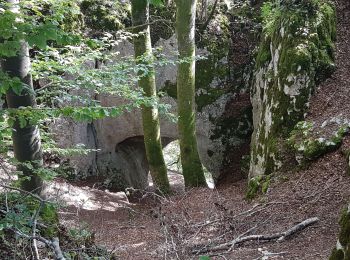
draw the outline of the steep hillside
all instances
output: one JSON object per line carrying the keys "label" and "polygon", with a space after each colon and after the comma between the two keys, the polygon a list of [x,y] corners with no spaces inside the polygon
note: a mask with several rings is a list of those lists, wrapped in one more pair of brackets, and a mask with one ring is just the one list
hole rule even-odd
{"label": "steep hillside", "polygon": [[[340,148],[307,163],[302,169],[282,172],[273,180],[265,194],[251,201],[245,199],[246,181],[223,184],[214,190],[196,189],[185,192],[181,191],[165,200],[152,193],[145,193],[142,198],[133,203],[111,204],[107,207],[84,208],[72,205],[68,211],[62,213],[62,219],[67,223],[86,222],[95,233],[97,241],[113,250],[122,259],[198,259],[200,255],[210,255],[212,259],[328,259],[335,245],[339,229],[338,222],[341,210],[348,204],[350,196],[350,178],[347,172],[349,165],[342,151],[350,149],[350,137],[346,135]],[[336,4],[337,16],[336,70],[332,76],[320,85],[312,97],[306,120],[320,127],[332,119],[349,120],[350,108],[350,2],[346,0],[338,0]],[[213,251],[213,247],[226,243],[240,236],[263,234],[267,235],[283,231],[302,221],[313,217],[320,218],[317,223],[293,235],[281,243],[274,240],[266,242],[245,242],[233,248],[227,247]],[[101,194],[96,199],[105,200]]]}

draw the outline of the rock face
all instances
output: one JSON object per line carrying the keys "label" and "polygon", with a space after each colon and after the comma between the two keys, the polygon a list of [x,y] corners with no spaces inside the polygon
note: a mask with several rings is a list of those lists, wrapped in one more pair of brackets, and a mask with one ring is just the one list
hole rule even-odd
{"label": "rock face", "polygon": [[[107,177],[108,187],[117,190],[121,190],[132,185],[135,188],[145,188],[148,184],[148,167],[143,142],[143,134],[141,120],[141,112],[136,111],[127,112],[116,118],[107,118],[89,123],[81,123],[65,122],[55,127],[57,132],[64,132],[68,134],[64,135],[57,135],[60,146],[68,147],[78,143],[85,144],[87,148],[96,149],[100,151],[91,153],[87,156],[79,156],[72,159],[70,163],[76,168],[80,176],[102,175]],[[216,127],[211,118],[219,118],[223,113],[230,94],[224,94],[211,101],[209,105],[201,104],[201,110],[197,116],[197,133],[200,155],[206,168],[215,176],[219,176],[222,164],[223,156],[225,148],[220,138],[213,140],[211,138]],[[174,88],[176,92],[176,67],[167,66],[158,69],[157,74],[157,86]],[[166,119],[161,119],[161,134],[164,145],[178,138],[177,128],[176,124]],[[100,102],[102,106],[112,106],[123,103],[121,98],[105,95],[100,95],[96,97]],[[165,54],[173,53],[177,47],[174,36],[167,40],[160,40],[157,45],[163,46]],[[129,56],[133,55],[133,48],[132,44],[128,42],[123,42],[120,47],[120,52],[125,56]],[[167,94],[162,101],[171,104],[175,113],[176,111],[176,100]],[[213,76],[209,88],[215,88],[218,84]],[[204,91],[200,88],[198,91],[199,95]],[[205,53],[203,50],[198,53]]]}
{"label": "rock face", "polygon": [[[232,161],[241,161],[242,151],[248,151],[252,129],[251,114],[251,107],[249,99],[249,85],[252,50],[255,47],[251,38],[256,36],[249,35],[250,27],[241,28],[247,21],[239,21],[231,14],[216,14],[209,24],[207,29],[199,36],[197,54],[206,58],[197,61],[196,86],[197,122],[197,135],[200,156],[204,165],[212,174],[216,181],[225,169],[229,169],[231,174],[236,174],[239,164],[233,169],[229,167]],[[143,136],[140,111],[132,111],[123,114],[117,118],[107,118],[89,123],[69,123],[68,129],[64,124],[60,124],[58,132],[66,132],[66,136],[58,135],[58,143],[65,148],[78,143],[83,143],[89,148],[100,150],[92,153],[87,156],[73,158],[70,164],[76,168],[80,176],[100,175],[107,178],[108,187],[114,190],[122,190],[127,187],[143,188],[148,185],[147,181],[148,167],[142,140]],[[172,105],[172,111],[176,114],[176,66],[170,66],[156,68],[157,88],[165,94],[161,101]],[[178,138],[177,128],[176,124],[165,119],[161,119],[161,135],[164,146]],[[160,38],[154,45],[162,49],[162,54],[173,57],[177,50],[176,36],[165,39]],[[94,98],[100,101],[102,106],[109,106],[124,103],[121,98],[105,95],[98,95]],[[125,40],[118,47],[121,56],[133,56],[133,44]],[[242,31],[248,34],[237,37]],[[238,55],[245,58],[237,60]]]}
{"label": "rock face", "polygon": [[317,83],[331,74],[334,68],[333,55],[335,35],[335,12],[333,6],[326,1],[290,1],[283,2],[279,8],[266,4],[264,8],[268,11],[264,18],[264,27],[262,39],[257,56],[254,82],[251,93],[251,97],[253,108],[253,115],[254,131],[252,137],[249,177],[253,179],[263,175],[267,175],[279,169],[283,163],[283,159],[280,153],[281,146],[297,122],[302,120],[308,106],[309,99]]}

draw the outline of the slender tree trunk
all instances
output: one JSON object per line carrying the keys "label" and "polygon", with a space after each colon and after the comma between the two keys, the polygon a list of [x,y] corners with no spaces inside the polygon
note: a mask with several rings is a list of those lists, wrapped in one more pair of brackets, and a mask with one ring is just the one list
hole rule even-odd
{"label": "slender tree trunk", "polygon": [[[24,177],[21,183],[22,188],[25,190],[37,193],[41,192],[43,184],[42,179],[34,171],[43,165],[43,161],[40,135],[38,126],[28,125],[22,129],[17,120],[14,124],[12,134],[13,146],[15,158],[20,162],[18,170],[23,172]],[[33,107],[36,105],[35,98],[30,70],[30,65],[29,48],[27,42],[21,42],[21,47],[16,57],[7,57],[1,60],[1,69],[12,77],[18,77],[23,83],[27,85],[28,89],[23,90],[19,96],[11,90],[6,93],[6,100],[8,108]],[[10,4],[14,5],[10,7],[14,12],[18,12],[16,5],[19,1],[17,0],[6,0]],[[28,167],[24,164],[20,163],[30,163],[32,167]]]}
{"label": "slender tree trunk", "polygon": [[201,3],[201,16],[200,18],[202,22],[206,21],[207,20],[208,10],[208,0],[202,0]]}
{"label": "slender tree trunk", "polygon": [[179,59],[189,59],[189,62],[180,62],[178,66],[177,85],[178,114],[179,118],[178,125],[180,141],[181,159],[186,187],[201,186],[206,184],[202,166],[198,152],[196,134],[195,123],[195,26],[196,4],[196,0],[176,0],[177,17],[176,22],[176,27],[178,43]]}
{"label": "slender tree trunk", "polygon": [[[154,70],[152,63],[152,50],[149,23],[149,7],[148,0],[132,0],[132,18],[133,26],[135,26],[134,33],[138,35],[134,39],[134,44],[135,56],[139,63],[146,63],[148,66],[150,71],[139,80],[139,85],[143,90],[147,97],[156,97],[156,88]],[[162,147],[160,133],[160,127],[158,111],[157,107],[142,107],[142,115],[145,147],[151,175],[154,182],[157,188],[164,193],[168,193],[170,189],[167,173],[167,167],[166,167],[162,151]],[[143,57],[142,61],[137,58]]]}

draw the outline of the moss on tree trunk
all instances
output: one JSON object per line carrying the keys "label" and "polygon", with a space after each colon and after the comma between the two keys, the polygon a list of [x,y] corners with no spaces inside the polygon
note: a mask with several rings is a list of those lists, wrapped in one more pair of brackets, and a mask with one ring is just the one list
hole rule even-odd
{"label": "moss on tree trunk", "polygon": [[[148,72],[140,78],[139,83],[147,97],[156,97],[156,88],[154,70],[152,63],[152,50],[149,23],[149,7],[148,0],[132,0],[132,20],[134,28],[134,33],[138,35],[134,37],[134,44],[135,56],[138,64],[142,63],[148,66]],[[142,109],[142,115],[145,147],[147,159],[149,164],[151,176],[157,188],[167,194],[170,190],[167,174],[167,167],[166,167],[162,151],[162,147],[160,133],[160,127],[158,111],[157,107],[148,107],[144,106]]]}
{"label": "moss on tree trunk", "polygon": [[186,62],[180,62],[178,66],[177,83],[177,92],[178,114],[179,115],[178,124],[180,143],[181,160],[183,169],[183,173],[186,187],[201,186],[207,185],[206,183],[202,166],[198,152],[196,135],[195,102],[195,26],[196,4],[196,0],[176,0],[176,30],[178,43],[179,59],[186,59]]}

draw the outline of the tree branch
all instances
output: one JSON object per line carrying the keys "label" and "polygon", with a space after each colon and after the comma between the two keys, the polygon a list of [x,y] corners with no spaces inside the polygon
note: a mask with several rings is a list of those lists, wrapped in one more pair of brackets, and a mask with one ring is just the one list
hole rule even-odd
{"label": "tree branch", "polygon": [[277,242],[281,242],[283,241],[290,236],[294,234],[319,221],[319,218],[315,217],[306,220],[298,224],[283,232],[267,235],[256,235],[242,236],[242,235],[233,240],[232,241],[215,246],[198,250],[194,250],[193,253],[195,254],[202,253],[206,253],[210,251],[218,251],[222,250],[231,249],[238,244],[249,241],[256,241],[254,240],[263,241],[269,241],[277,239]]}
{"label": "tree branch", "polygon": [[216,8],[219,1],[220,0],[216,0],[212,8],[211,12],[208,17],[205,23],[201,26],[201,30],[202,32],[206,29],[213,17],[215,13]]}
{"label": "tree branch", "polygon": [[56,237],[51,240],[49,240],[40,236],[30,236],[16,229],[11,228],[12,229],[8,229],[11,230],[16,234],[19,236],[23,237],[30,240],[37,240],[42,242],[45,244],[54,251],[55,257],[56,260],[65,260],[65,258],[59,244],[59,239]]}

